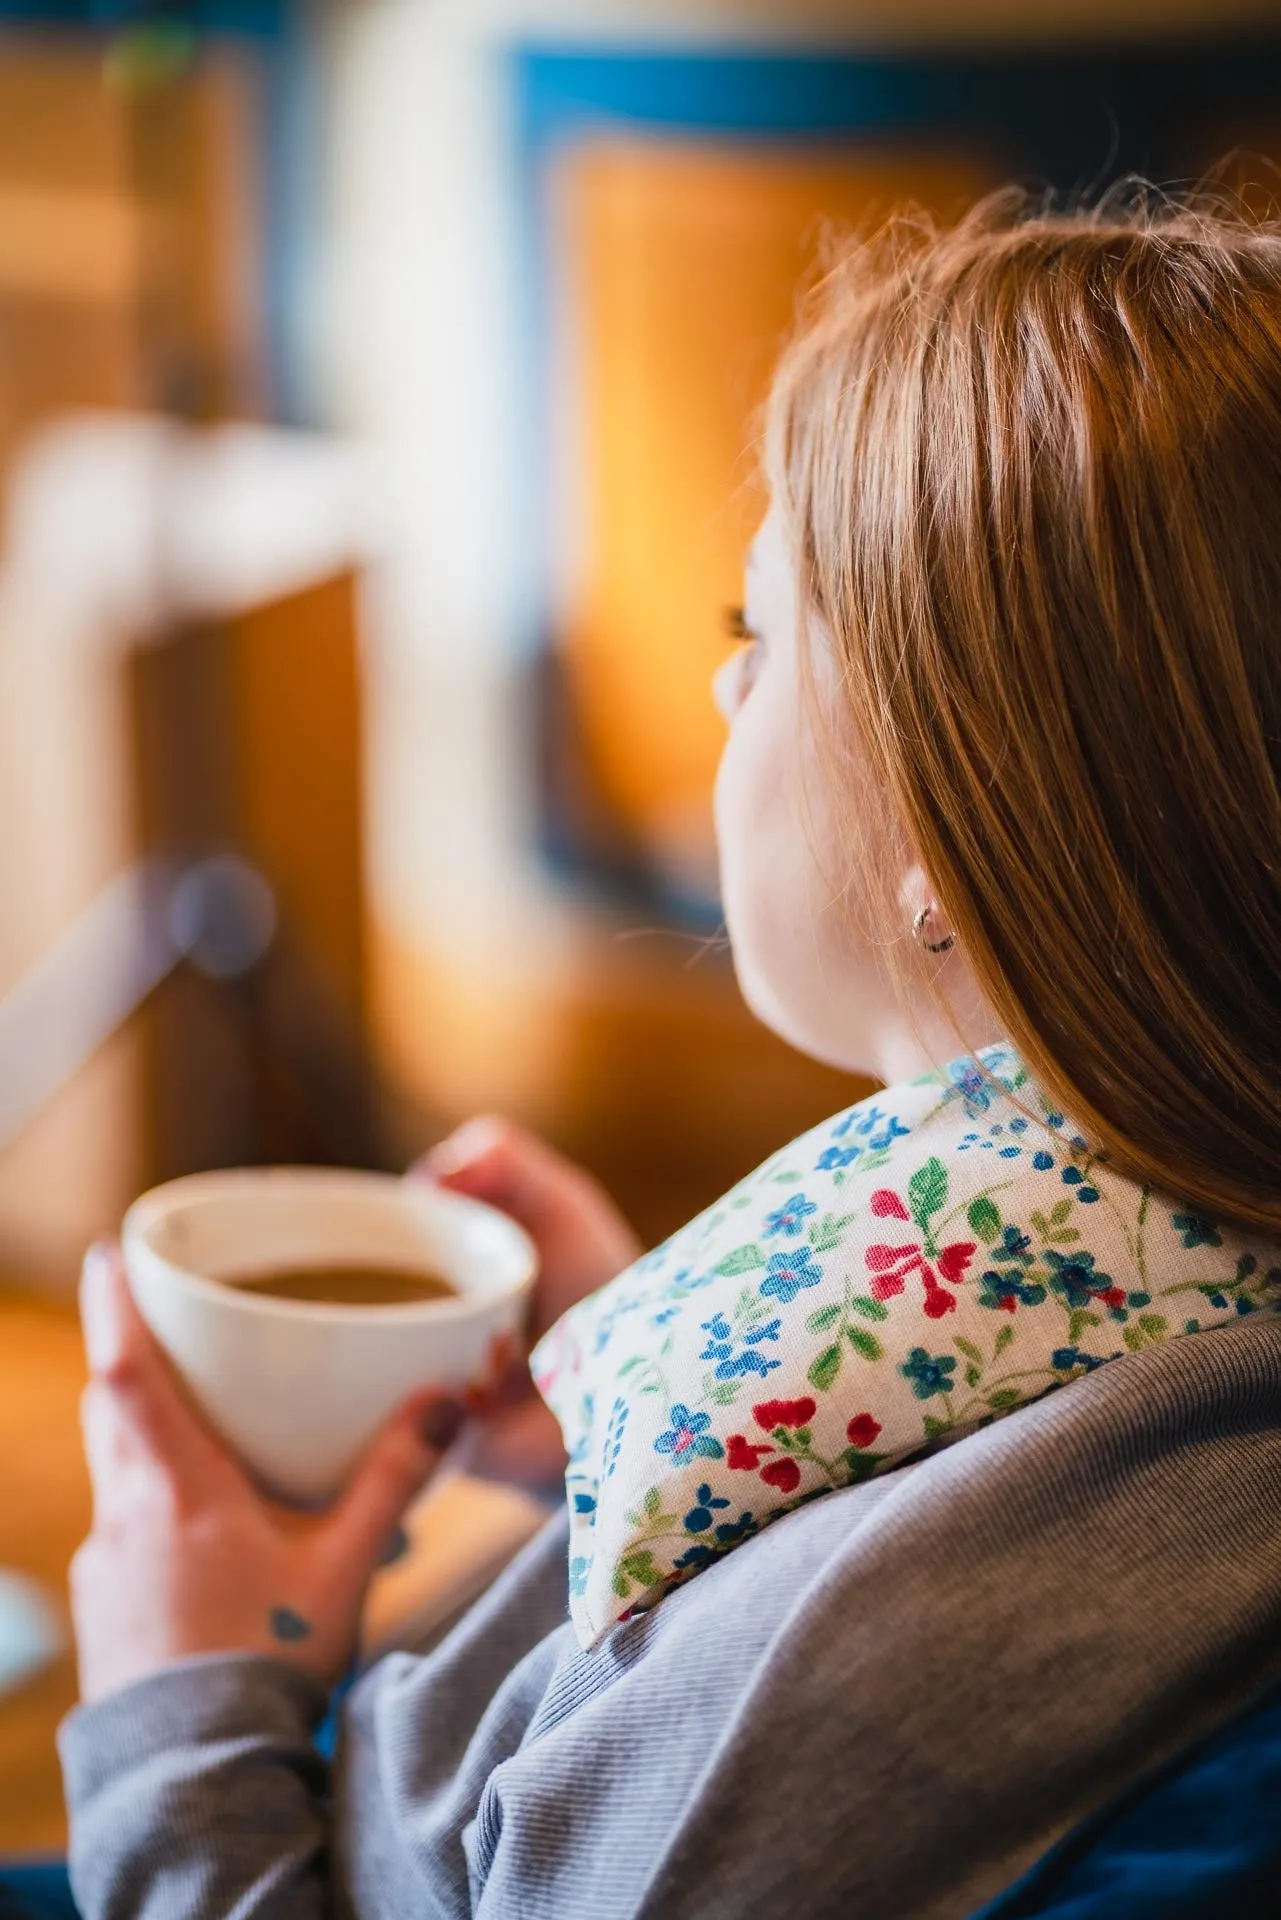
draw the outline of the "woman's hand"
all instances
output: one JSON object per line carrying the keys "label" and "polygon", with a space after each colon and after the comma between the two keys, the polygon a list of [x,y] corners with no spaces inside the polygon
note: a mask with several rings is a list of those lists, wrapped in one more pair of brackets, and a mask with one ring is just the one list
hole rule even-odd
{"label": "woman's hand", "polygon": [[418,1396],[398,1412],[371,1446],[339,1502],[320,1516],[299,1515],[267,1501],[194,1413],[136,1310],[115,1248],[95,1247],[86,1260],[80,1294],[90,1378],[82,1404],[82,1424],[94,1498],[93,1529],[72,1563],[71,1583],[82,1698],[89,1702],[190,1655],[235,1651],[273,1655],[328,1681],[341,1675],[354,1649],[362,1597],[400,1517],[462,1425],[464,1408],[435,1391]]}
{"label": "woman's hand", "polygon": [[[498,1207],[527,1230],[539,1251],[540,1267],[527,1334],[531,1347],[568,1308],[597,1289],[634,1261],[642,1250],[633,1231],[608,1196],[587,1173],[511,1122],[488,1117],[471,1121],[421,1160],[411,1174]],[[524,1359],[519,1359],[504,1382],[487,1419],[475,1425],[468,1443],[466,1463],[470,1469],[500,1479],[544,1486],[564,1470],[565,1456],[556,1419],[535,1392]]]}

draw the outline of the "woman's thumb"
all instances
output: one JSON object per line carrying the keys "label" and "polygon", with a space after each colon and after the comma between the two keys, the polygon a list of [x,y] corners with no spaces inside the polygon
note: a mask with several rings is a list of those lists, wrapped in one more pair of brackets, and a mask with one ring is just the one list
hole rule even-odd
{"label": "woman's thumb", "polygon": [[330,1519],[328,1530],[338,1562],[365,1577],[373,1570],[401,1516],[434,1472],[445,1452],[458,1436],[467,1416],[467,1408],[453,1396],[437,1390],[417,1396],[398,1412],[371,1443]]}
{"label": "woman's thumb", "polygon": [[413,1170],[455,1191],[483,1200],[510,1214],[539,1240],[581,1208],[582,1174],[546,1144],[510,1121],[494,1116],[481,1116],[466,1123],[426,1155]]}

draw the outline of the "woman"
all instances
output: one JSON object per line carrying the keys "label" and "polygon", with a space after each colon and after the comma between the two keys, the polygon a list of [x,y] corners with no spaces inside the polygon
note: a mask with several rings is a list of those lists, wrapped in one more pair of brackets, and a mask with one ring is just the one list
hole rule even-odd
{"label": "woman", "polygon": [[[336,1511],[305,1529],[280,1522],[182,1405],[137,1320],[112,1257],[94,1255],[84,1284],[95,1523],[73,1581],[85,1703],[62,1730],[79,1906],[98,1916],[295,1915],[935,1915],[1048,1910],[1089,1881],[1096,1913],[1158,1911],[1115,1875],[1183,1794],[1205,1808],[1225,1751],[1258,1753],[1281,1664],[1281,1021],[1281,663],[1273,625],[1281,598],[1281,235],[1192,210],[1027,214],[1003,199],[944,234],[900,226],[828,277],[775,381],[766,449],[772,504],[750,562],[743,650],[717,684],[730,727],[716,792],[724,903],[741,987],[757,1014],[798,1046],[890,1088],[796,1145],[647,1263],[609,1202],[579,1173],[499,1122],[463,1130],[426,1171],[521,1218],[543,1252],[537,1366],[569,1440],[572,1501],[432,1654],[387,1656],[348,1695],[332,1770],[311,1738],[350,1650],[360,1598],[390,1525],[458,1427],[459,1409],[420,1403],[393,1422]],[[491,1424],[488,1462],[548,1477],[566,1458],[547,1408],[533,1399]],[[1249,1913],[1261,1870],[1239,1857],[1200,1910]]]}

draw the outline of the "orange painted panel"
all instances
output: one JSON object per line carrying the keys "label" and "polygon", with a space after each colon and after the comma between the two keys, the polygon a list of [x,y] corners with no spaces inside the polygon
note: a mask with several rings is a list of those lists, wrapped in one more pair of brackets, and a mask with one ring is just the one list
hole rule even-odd
{"label": "orange painted panel", "polygon": [[722,737],[707,681],[723,655],[722,607],[740,598],[745,549],[762,504],[752,445],[771,366],[792,322],[796,285],[810,267],[825,221],[846,227],[882,217],[907,199],[952,215],[993,182],[967,158],[923,151],[777,150],[610,140],[574,148],[560,160],[555,181],[555,268],[559,314],[557,416],[565,441],[557,465],[565,480],[559,521],[567,591],[558,627],[584,756],[614,817],[661,863],[685,865],[693,843],[707,844],[709,790]]}

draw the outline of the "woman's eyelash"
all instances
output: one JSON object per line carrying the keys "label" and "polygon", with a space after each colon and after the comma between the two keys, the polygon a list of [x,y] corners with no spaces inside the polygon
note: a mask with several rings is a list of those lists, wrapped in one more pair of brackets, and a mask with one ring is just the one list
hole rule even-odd
{"label": "woman's eyelash", "polygon": [[742,606],[727,606],[724,615],[726,633],[731,639],[739,643],[754,641],[759,637],[753,628],[748,623],[745,610]]}

